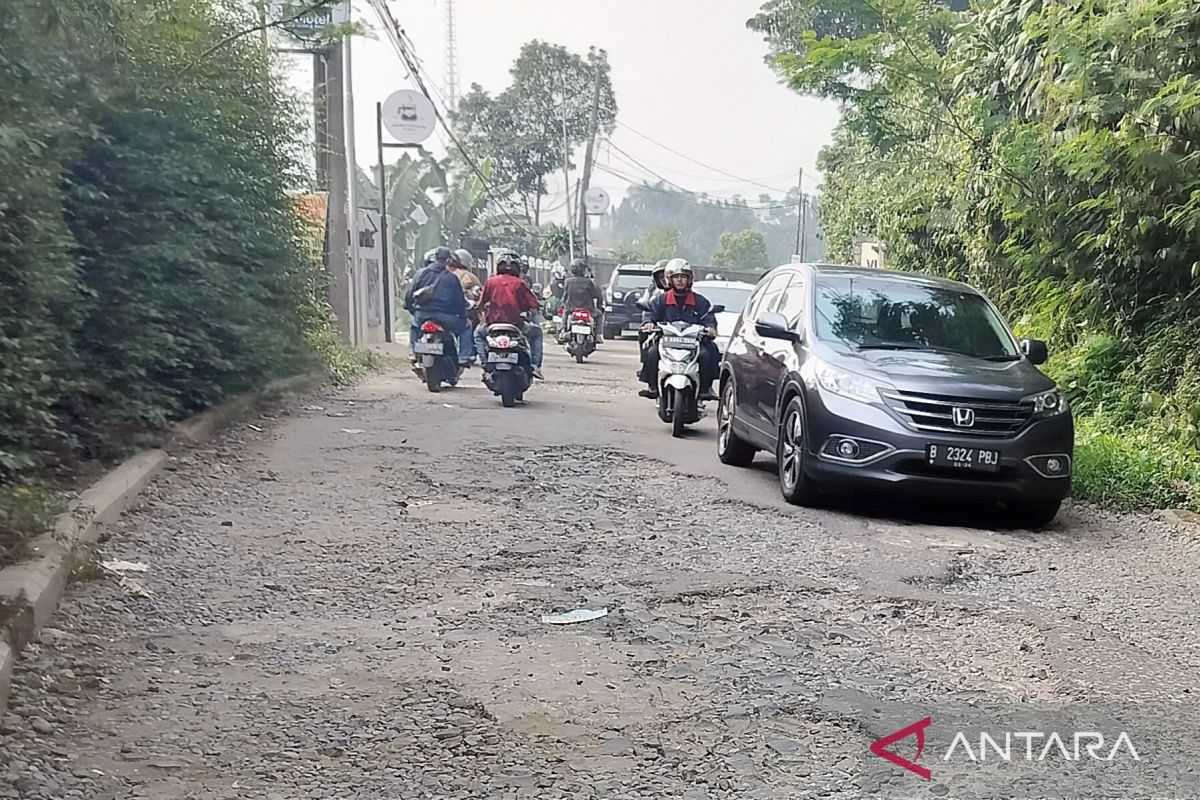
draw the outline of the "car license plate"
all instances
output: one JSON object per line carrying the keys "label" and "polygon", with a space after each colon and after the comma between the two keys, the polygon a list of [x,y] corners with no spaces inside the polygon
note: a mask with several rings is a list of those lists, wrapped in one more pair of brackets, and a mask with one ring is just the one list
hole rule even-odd
{"label": "car license plate", "polygon": [[417,341],[414,346],[415,352],[419,354],[432,355],[444,355],[444,342],[431,342]]}
{"label": "car license plate", "polygon": [[930,465],[935,466],[974,471],[989,472],[997,472],[1000,467],[1000,455],[998,451],[966,447],[931,444],[927,446],[927,461]]}
{"label": "car license plate", "polygon": [[571,332],[574,334],[581,334],[588,335],[592,334],[592,330],[589,326],[581,325],[573,325],[571,328]]}
{"label": "car license plate", "polygon": [[516,352],[488,352],[488,363],[499,363],[514,364],[518,362],[520,355]]}
{"label": "car license plate", "polygon": [[699,344],[696,339],[685,337],[679,337],[667,336],[663,338],[665,346],[678,349],[697,349]]}

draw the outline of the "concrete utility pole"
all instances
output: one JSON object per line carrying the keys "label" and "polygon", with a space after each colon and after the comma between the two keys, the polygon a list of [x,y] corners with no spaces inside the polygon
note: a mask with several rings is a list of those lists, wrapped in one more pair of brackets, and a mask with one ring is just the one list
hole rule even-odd
{"label": "concrete utility pole", "polygon": [[803,254],[804,244],[803,240],[804,212],[803,173],[802,167],[799,172],[798,191],[799,196],[798,201],[798,215],[796,233],[796,237],[795,254],[803,259]]}
{"label": "concrete utility pole", "polygon": [[566,114],[566,87],[565,80],[560,74],[560,81],[562,88],[561,123],[562,127],[563,147],[564,188],[566,192],[567,226],[569,241],[569,258],[574,258],[574,219],[571,202],[571,188],[569,174],[569,144]]}
{"label": "concrete utility pole", "polygon": [[601,85],[600,84],[600,70],[596,67],[594,76],[593,103],[591,121],[591,134],[587,142],[580,191],[579,214],[579,223],[583,257],[587,259],[588,223],[588,217],[586,204],[584,200],[590,186],[590,180],[595,142],[598,131],[598,117]]}
{"label": "concrete utility pole", "polygon": [[347,177],[347,193],[348,215],[346,230],[348,238],[348,271],[351,284],[352,344],[357,345],[365,344],[367,338],[366,331],[368,316],[367,281],[361,267],[359,233],[358,196],[358,169],[356,155],[352,69],[352,39],[348,37],[343,40],[343,112],[345,166]]}
{"label": "concrete utility pole", "polygon": [[314,52],[312,56],[313,62],[313,100],[315,143],[315,171],[316,187],[318,191],[325,192],[329,191],[329,138],[328,123],[329,101],[327,89],[327,63],[328,53]]}
{"label": "concrete utility pole", "polygon": [[330,51],[326,60],[326,120],[333,123],[327,126],[326,141],[328,188],[328,214],[326,263],[331,276],[330,301],[337,329],[343,341],[350,344],[354,343],[354,330],[352,314],[352,285],[348,262],[347,231],[348,185],[344,119],[344,44],[340,43]]}

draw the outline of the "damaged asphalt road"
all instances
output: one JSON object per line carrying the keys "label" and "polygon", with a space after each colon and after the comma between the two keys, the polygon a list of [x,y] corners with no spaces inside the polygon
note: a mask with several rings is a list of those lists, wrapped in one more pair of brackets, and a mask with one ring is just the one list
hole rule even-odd
{"label": "damaged asphalt road", "polygon": [[[634,393],[635,348],[629,342],[610,342],[585,365],[571,365],[555,347],[527,407],[507,411],[470,375],[461,389],[431,396],[410,374],[393,370],[351,389],[303,399],[176,461],[104,543],[103,556],[145,563],[144,597],[106,576],[80,581],[18,668],[9,714],[0,722],[0,798],[132,799],[551,798],[1056,797],[1103,787],[1111,797],[1196,796],[1200,780],[1179,737],[1200,729],[1196,698],[1200,673],[1198,534],[1156,519],[1111,517],[1071,508],[1045,533],[988,530],[985,519],[845,502],[826,511],[791,508],[780,500],[769,461],[738,471],[716,462],[713,415],[679,442]],[[955,725],[974,731],[1089,730],[1127,730],[1140,758],[1098,762],[1061,760],[943,759]],[[928,715],[933,719],[920,763],[933,772],[928,781],[869,752],[871,742]],[[544,625],[542,615],[577,608],[608,609],[608,616],[572,625]],[[893,746],[905,759],[916,758],[912,739]]]}

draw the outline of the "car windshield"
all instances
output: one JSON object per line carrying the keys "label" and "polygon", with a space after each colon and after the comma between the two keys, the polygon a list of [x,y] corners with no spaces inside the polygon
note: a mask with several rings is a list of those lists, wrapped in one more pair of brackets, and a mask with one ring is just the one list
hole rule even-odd
{"label": "car windshield", "polygon": [[716,287],[696,286],[695,291],[710,301],[712,305],[724,305],[726,313],[740,314],[753,290],[733,287]]}
{"label": "car windshield", "polygon": [[979,358],[998,360],[1015,360],[1019,355],[1004,324],[983,297],[973,293],[897,279],[854,276],[822,276],[816,280],[817,334],[822,341],[839,341],[859,349],[921,350],[959,353]]}
{"label": "car windshield", "polygon": [[621,271],[616,274],[611,286],[611,291],[627,292],[633,290],[642,290],[650,285],[652,278],[652,271]]}

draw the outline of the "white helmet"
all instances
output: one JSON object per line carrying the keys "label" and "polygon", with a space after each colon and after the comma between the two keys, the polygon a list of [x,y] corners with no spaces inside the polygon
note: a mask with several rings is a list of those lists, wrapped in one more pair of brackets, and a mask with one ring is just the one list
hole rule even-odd
{"label": "white helmet", "polygon": [[561,280],[565,279],[566,273],[565,268],[560,265],[554,267],[552,273],[555,280]]}
{"label": "white helmet", "polygon": [[694,277],[694,272],[689,262],[682,258],[673,258],[665,266],[665,278],[669,283],[675,275],[683,274],[687,276],[689,280],[689,286]]}

